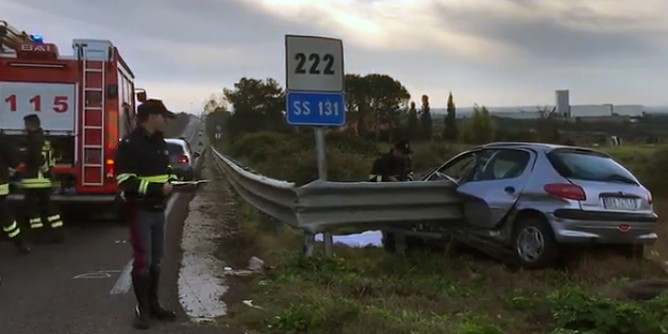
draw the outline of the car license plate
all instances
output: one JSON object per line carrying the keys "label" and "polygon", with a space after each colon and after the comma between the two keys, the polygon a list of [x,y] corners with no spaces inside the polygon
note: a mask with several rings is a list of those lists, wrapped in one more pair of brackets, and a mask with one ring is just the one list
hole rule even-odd
{"label": "car license plate", "polygon": [[607,197],[603,198],[605,209],[622,210],[638,210],[638,201],[636,198],[620,197]]}

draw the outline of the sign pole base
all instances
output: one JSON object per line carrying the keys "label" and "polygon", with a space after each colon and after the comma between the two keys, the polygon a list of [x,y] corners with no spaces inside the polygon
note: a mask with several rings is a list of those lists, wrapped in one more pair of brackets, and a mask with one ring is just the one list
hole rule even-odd
{"label": "sign pole base", "polygon": [[[320,127],[315,127],[315,134],[316,154],[318,169],[318,174],[319,180],[326,181],[327,179],[327,168],[326,151],[325,136],[324,129]],[[325,248],[325,255],[329,257],[333,255],[333,237],[330,232],[323,233],[323,237]]]}

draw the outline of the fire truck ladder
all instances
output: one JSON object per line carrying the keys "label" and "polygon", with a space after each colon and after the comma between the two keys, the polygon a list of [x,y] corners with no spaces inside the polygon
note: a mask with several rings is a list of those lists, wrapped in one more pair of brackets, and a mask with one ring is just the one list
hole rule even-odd
{"label": "fire truck ladder", "polygon": [[4,52],[6,48],[16,51],[19,46],[24,43],[30,43],[34,42],[33,37],[24,31],[20,31],[16,29],[11,26],[5,21],[0,20],[0,53]]}
{"label": "fire truck ladder", "polygon": [[82,147],[83,145],[82,182],[82,186],[102,186],[104,183],[104,167],[105,157],[104,153],[105,119],[104,109],[105,101],[104,87],[105,79],[105,60],[107,56],[106,51],[98,50],[86,50],[84,47],[83,54],[83,103],[84,103],[82,120],[83,126]]}

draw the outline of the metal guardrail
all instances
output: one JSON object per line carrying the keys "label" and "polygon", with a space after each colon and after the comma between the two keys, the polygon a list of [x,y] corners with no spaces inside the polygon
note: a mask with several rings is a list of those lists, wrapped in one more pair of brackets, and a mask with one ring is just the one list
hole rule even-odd
{"label": "metal guardrail", "polygon": [[214,160],[216,165],[226,176],[237,193],[247,202],[266,214],[285,223],[294,227],[299,227],[299,221],[296,211],[298,201],[296,187],[294,183],[271,179],[243,168],[216,150],[212,149]]}
{"label": "metal guardrail", "polygon": [[304,231],[308,248],[313,235],[319,233],[333,233],[340,232],[351,233],[380,228],[407,227],[420,223],[446,222],[451,221],[460,223],[463,219],[460,197],[456,193],[454,184],[448,181],[426,181],[388,183],[358,182],[343,183],[339,182],[317,181],[298,187],[294,183],[272,179],[240,166],[217,150],[212,148],[213,157],[218,169],[224,173],[237,193],[247,202],[268,215],[289,225]]}

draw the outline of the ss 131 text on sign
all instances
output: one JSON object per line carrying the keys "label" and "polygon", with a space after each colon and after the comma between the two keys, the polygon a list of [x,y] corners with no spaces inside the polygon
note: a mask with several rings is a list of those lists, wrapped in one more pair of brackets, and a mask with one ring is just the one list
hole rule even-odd
{"label": "ss 131 text on sign", "polygon": [[319,93],[297,92],[289,92],[287,97],[288,111],[288,124],[296,124],[330,126],[339,126],[345,124],[345,101],[343,93]]}
{"label": "ss 131 text on sign", "polygon": [[340,126],[345,124],[345,96],[343,92],[344,85],[343,51],[342,40],[321,37],[286,35],[286,73],[287,89],[286,104],[287,122],[292,125],[321,126]]}

